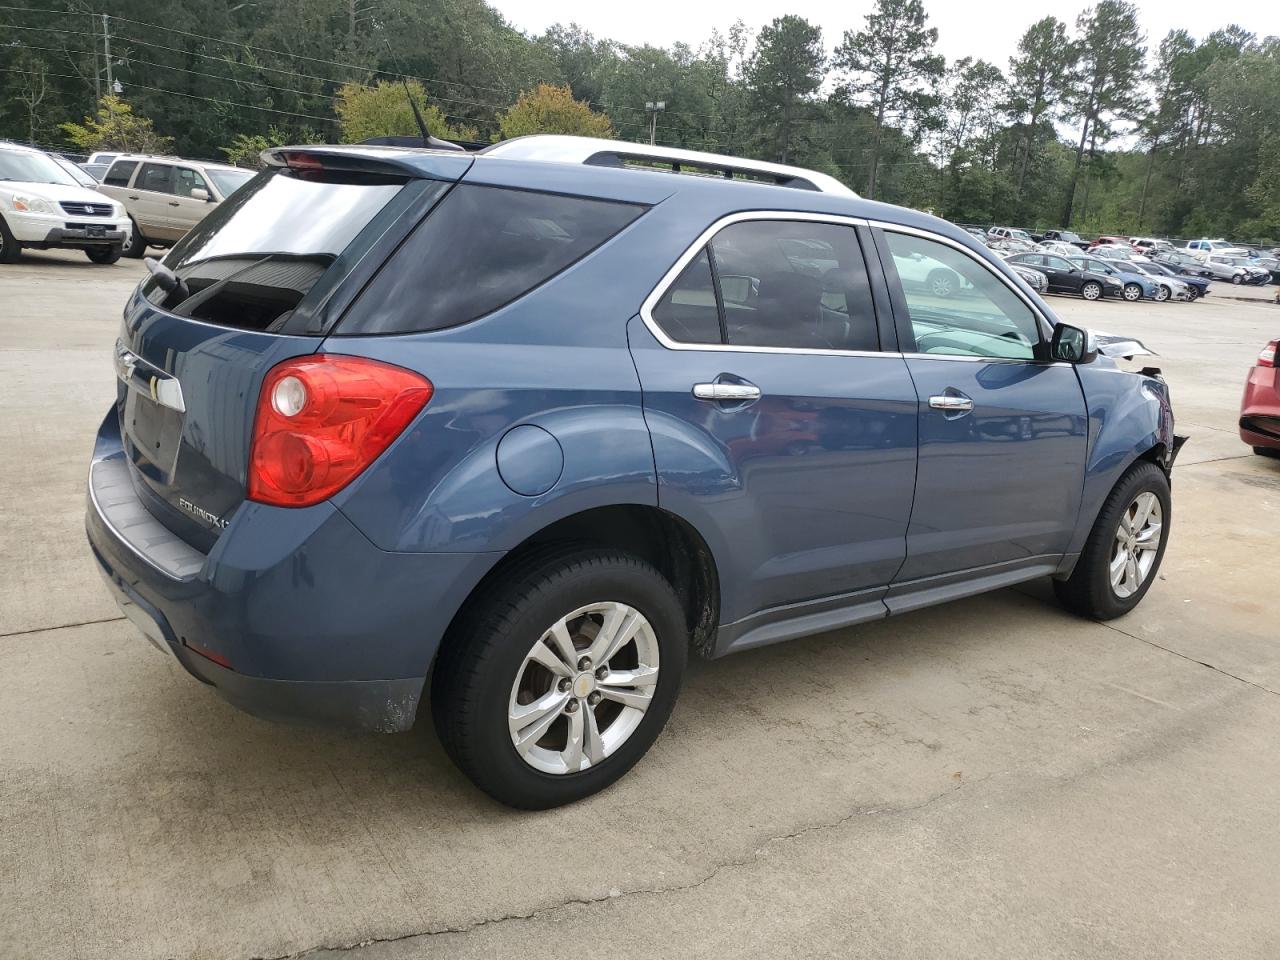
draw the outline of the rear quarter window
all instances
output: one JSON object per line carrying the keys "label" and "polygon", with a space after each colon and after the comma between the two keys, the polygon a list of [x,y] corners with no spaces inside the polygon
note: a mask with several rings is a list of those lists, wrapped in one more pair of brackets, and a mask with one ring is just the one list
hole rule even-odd
{"label": "rear quarter window", "polygon": [[464,184],[454,187],[390,259],[335,332],[346,335],[418,332],[447,328],[473,321],[519,298],[572,265],[635,220],[646,208],[635,204],[525,191],[507,188]]}

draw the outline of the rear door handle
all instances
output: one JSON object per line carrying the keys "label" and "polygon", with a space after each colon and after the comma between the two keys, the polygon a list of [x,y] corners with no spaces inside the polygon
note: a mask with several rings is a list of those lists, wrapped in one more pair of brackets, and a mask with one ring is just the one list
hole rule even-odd
{"label": "rear door handle", "polygon": [[748,383],[720,382],[694,384],[692,390],[694,397],[703,400],[737,402],[755,401],[761,397],[761,391],[758,386]]}
{"label": "rear door handle", "polygon": [[176,207],[180,206],[179,202],[175,201],[171,201],[167,204],[172,207]]}
{"label": "rear door handle", "polygon": [[953,413],[963,413],[972,411],[974,404],[972,400],[966,396],[960,395],[945,394],[931,397],[928,404],[931,408]]}
{"label": "rear door handle", "polygon": [[128,195],[128,199],[133,200],[139,200],[138,196],[134,195]]}

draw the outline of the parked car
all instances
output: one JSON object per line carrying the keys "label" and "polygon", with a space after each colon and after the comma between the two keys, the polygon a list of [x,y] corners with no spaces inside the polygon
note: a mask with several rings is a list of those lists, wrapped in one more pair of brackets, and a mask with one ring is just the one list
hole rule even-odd
{"label": "parked car", "polygon": [[1043,253],[1028,253],[1009,257],[1008,262],[1011,266],[1018,265],[1034,268],[1046,274],[1050,293],[1079,294],[1086,300],[1098,300],[1105,296],[1122,297],[1124,292],[1123,284],[1117,279],[1106,274],[1096,273],[1082,269],[1065,258]]}
{"label": "parked car", "polygon": [[1081,248],[1067,242],[1061,241],[1047,240],[1039,242],[1036,249],[1040,252],[1049,253],[1059,256],[1068,258],[1077,255],[1081,252]]}
{"label": "parked car", "polygon": [[1071,265],[1083,271],[1111,277],[1122,284],[1122,298],[1129,302],[1135,302],[1142,299],[1162,300],[1167,299],[1166,289],[1161,286],[1150,277],[1136,269],[1137,264],[1131,264],[1121,260],[1110,260],[1081,254],[1070,258]]}
{"label": "parked car", "polygon": [[1203,260],[1205,266],[1216,278],[1230,281],[1234,284],[1263,285],[1271,281],[1270,271],[1260,266],[1254,266],[1251,260],[1247,257],[1216,253],[1209,253]]}
{"label": "parked car", "polygon": [[1215,240],[1204,239],[1189,241],[1185,247],[1186,252],[1203,259],[1212,253],[1237,256],[1242,256],[1246,253],[1244,249],[1220,238]]}
{"label": "parked car", "polygon": [[1019,237],[1000,237],[992,239],[988,242],[989,247],[1004,256],[1008,256],[1032,251],[1037,249],[1037,244],[1033,241]]}
{"label": "parked car", "polygon": [[1010,265],[1014,273],[1024,280],[1037,294],[1043,295],[1049,292],[1048,276],[1045,272],[1020,263],[1015,263]]}
{"label": "parked car", "polygon": [[1258,267],[1268,270],[1271,278],[1271,282],[1280,284],[1280,258],[1268,255],[1263,255],[1252,259],[1252,264]]}
{"label": "parked car", "polygon": [[98,181],[79,165],[65,157],[54,153],[46,154],[77,183],[84,188],[97,191]]}
{"label": "parked car", "polygon": [[1128,244],[1112,244],[1101,244],[1090,248],[1087,253],[1093,256],[1114,260],[1121,260],[1133,263],[1144,263],[1151,262],[1147,256],[1136,252]]}
{"label": "parked car", "polygon": [[1121,236],[1104,235],[1098,237],[1089,244],[1089,249],[1092,250],[1100,246],[1107,245],[1119,246],[1129,248],[1130,246],[1128,238]]}
{"label": "parked car", "polygon": [[1053,242],[1068,244],[1079,249],[1087,249],[1090,243],[1084,240],[1077,234],[1071,231],[1063,230],[1047,230],[1037,238],[1042,244]]}
{"label": "parked car", "polygon": [[1280,350],[1280,338],[1269,342],[1261,351],[1255,365],[1249,372],[1242,401],[1239,425],[1241,440],[1253,447],[1254,453],[1275,457],[1280,455],[1280,369],[1277,365],[1277,355]]}
{"label": "parked car", "polygon": [[1019,240],[1029,245],[1034,245],[1034,240],[1028,232],[1022,229],[1003,226],[993,226],[987,230],[987,237],[989,241]]}
{"label": "parked car", "polygon": [[1206,295],[1210,283],[1208,279],[1196,276],[1179,275],[1172,269],[1164,264],[1154,262],[1145,264],[1132,264],[1133,268],[1146,274],[1169,288],[1169,296],[1175,299],[1182,299],[1176,285],[1186,287],[1187,299],[1194,300]]}
{"label": "parked car", "polygon": [[123,253],[126,257],[141,258],[148,246],[168,247],[181,238],[222,202],[253,177],[253,172],[230,166],[174,158],[121,154],[115,158],[103,181],[102,191],[123,204],[132,222],[133,238]]}
{"label": "parked car", "polygon": [[1189,276],[1212,280],[1215,276],[1202,260],[1190,254],[1177,250],[1159,252],[1154,255],[1153,261],[1183,276]]}
{"label": "parked car", "polygon": [[17,262],[23,249],[81,249],[93,263],[110,264],[118,260],[130,234],[129,221],[122,207],[100,193],[83,187],[51,156],[38,149],[0,142],[0,263]]}
{"label": "parked car", "polygon": [[[1048,575],[1066,606],[1096,619],[1130,612],[1157,578],[1170,527],[1169,473],[1179,447],[1166,383],[1154,371],[1121,371],[1112,357],[1145,353],[1141,344],[1066,325],[997,258],[957,227],[916,211],[861,200],[832,178],[799,168],[612,140],[532,135],[491,146],[479,154],[354,146],[284,147],[266,152],[270,168],[178,242],[129,300],[114,355],[119,394],[98,432],[88,479],[87,531],[94,558],[123,611],[157,646],[236,705],[255,712],[406,730],[427,702],[447,752],[484,791],[515,807],[543,808],[585,797],[615,781],[651,747],[673,707],[689,652],[710,658]],[[960,275],[967,293],[943,299],[901,277],[924,260]]]}
{"label": "parked car", "polygon": [[1167,240],[1145,237],[1130,237],[1129,241],[1130,245],[1135,252],[1149,257],[1157,252],[1174,249],[1172,243]]}

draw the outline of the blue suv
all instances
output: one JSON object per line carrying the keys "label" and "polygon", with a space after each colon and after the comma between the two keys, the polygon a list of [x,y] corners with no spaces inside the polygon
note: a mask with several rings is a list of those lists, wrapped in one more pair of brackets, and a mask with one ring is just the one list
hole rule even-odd
{"label": "blue suv", "polygon": [[962,230],[922,213],[860,199],[833,179],[810,171],[707,154],[581,138],[540,136],[508,141],[473,155],[439,149],[315,146],[269,150],[266,169],[179,241],[129,299],[114,356],[119,392],[97,435],[88,482],[88,542],[124,613],[162,650],[232,703],[261,716],[341,722],[384,732],[409,729],[427,702],[446,750],[479,787],[510,805],[538,809],[581,798],[616,780],[647,751],[672,711],[688,655],[712,657],[885,617],[1038,577],[1051,577],[1064,604],[1088,617],[1113,618],[1135,607],[1157,576],[1171,521],[1169,473],[1178,447],[1167,389],[1157,370],[1124,373],[1110,357],[1146,351],[1063,323],[1008,267]]}

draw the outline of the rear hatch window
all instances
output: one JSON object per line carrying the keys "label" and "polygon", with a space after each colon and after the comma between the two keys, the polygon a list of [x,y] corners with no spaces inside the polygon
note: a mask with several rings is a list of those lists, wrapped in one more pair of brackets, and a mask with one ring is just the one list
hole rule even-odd
{"label": "rear hatch window", "polygon": [[143,293],[149,301],[172,314],[222,326],[265,331],[280,330],[352,242],[383,211],[389,208],[407,181],[401,177],[367,174],[273,169],[258,175],[221,203],[174,247],[163,261],[181,283],[175,287],[155,274],[144,283]]}

